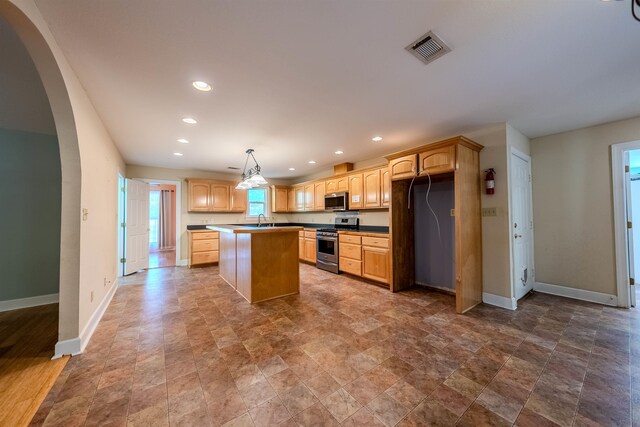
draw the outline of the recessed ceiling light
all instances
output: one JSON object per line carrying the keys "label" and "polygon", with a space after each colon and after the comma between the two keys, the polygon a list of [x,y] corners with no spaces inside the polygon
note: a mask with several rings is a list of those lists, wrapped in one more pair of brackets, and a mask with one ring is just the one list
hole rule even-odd
{"label": "recessed ceiling light", "polygon": [[173,155],[176,156],[180,157],[184,155],[183,154],[178,152],[174,152]]}
{"label": "recessed ceiling light", "polygon": [[307,163],[311,164],[315,164],[316,162],[313,160],[311,160]]}
{"label": "recessed ceiling light", "polygon": [[289,167],[289,171],[295,171],[295,168],[291,167],[290,169]]}
{"label": "recessed ceiling light", "polygon": [[380,136],[376,136],[372,138],[372,141],[377,142],[382,140],[383,138]]}
{"label": "recessed ceiling light", "polygon": [[203,81],[194,81],[192,84],[195,89],[206,92],[211,91],[212,89],[211,85]]}
{"label": "recessed ceiling light", "polygon": [[196,124],[197,122],[198,121],[193,118],[189,117],[186,117],[182,119],[183,122],[189,124]]}
{"label": "recessed ceiling light", "polygon": [[188,140],[184,138],[177,139],[178,142],[185,144],[189,143],[189,140]]}
{"label": "recessed ceiling light", "polygon": [[339,150],[337,151],[335,151],[336,156],[337,155],[339,155],[343,154],[343,151]]}

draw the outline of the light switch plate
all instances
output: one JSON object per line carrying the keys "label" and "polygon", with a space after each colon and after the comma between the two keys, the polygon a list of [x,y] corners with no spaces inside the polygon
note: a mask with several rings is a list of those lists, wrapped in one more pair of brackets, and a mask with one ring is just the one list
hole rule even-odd
{"label": "light switch plate", "polygon": [[485,217],[496,217],[497,215],[497,211],[496,207],[489,207],[485,208],[482,208],[482,216]]}

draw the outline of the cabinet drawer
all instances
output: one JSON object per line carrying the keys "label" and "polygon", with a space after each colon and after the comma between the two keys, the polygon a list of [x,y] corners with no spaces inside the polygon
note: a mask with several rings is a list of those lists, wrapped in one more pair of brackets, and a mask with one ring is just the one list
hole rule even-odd
{"label": "cabinet drawer", "polygon": [[363,246],[367,246],[383,248],[388,248],[389,246],[389,239],[387,238],[379,237],[381,238],[375,237],[362,237],[362,244]]}
{"label": "cabinet drawer", "polygon": [[304,232],[305,238],[309,238],[314,239],[316,238],[316,231],[306,231]]}
{"label": "cabinet drawer", "polygon": [[216,251],[202,252],[192,254],[192,265],[203,264],[208,263],[219,262],[219,253],[216,249]]}
{"label": "cabinet drawer", "polygon": [[339,270],[354,275],[361,276],[362,272],[362,262],[354,260],[348,258],[340,257],[339,260]]}
{"label": "cabinet drawer", "polygon": [[348,243],[361,245],[361,236],[340,234],[339,237],[339,242],[342,243]]}
{"label": "cabinet drawer", "polygon": [[192,233],[192,239],[195,240],[214,239],[218,239],[219,237],[219,232],[215,231],[210,231],[212,232],[204,232]]}
{"label": "cabinet drawer", "polygon": [[192,243],[192,252],[218,251],[219,245],[219,239],[210,239],[208,240],[194,240]]}
{"label": "cabinet drawer", "polygon": [[304,238],[305,232],[303,231],[299,231],[299,238]]}
{"label": "cabinet drawer", "polygon": [[347,243],[339,243],[339,253],[340,257],[343,257],[355,260],[361,260],[362,256],[361,251],[361,246],[359,245]]}

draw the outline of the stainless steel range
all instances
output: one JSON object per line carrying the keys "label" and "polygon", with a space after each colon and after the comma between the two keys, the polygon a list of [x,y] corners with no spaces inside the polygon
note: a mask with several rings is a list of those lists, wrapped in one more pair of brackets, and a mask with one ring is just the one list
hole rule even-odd
{"label": "stainless steel range", "polygon": [[359,225],[359,219],[356,217],[336,217],[334,223],[334,228],[328,228],[318,229],[316,233],[316,267],[328,271],[339,274],[339,253],[338,230],[357,230]]}

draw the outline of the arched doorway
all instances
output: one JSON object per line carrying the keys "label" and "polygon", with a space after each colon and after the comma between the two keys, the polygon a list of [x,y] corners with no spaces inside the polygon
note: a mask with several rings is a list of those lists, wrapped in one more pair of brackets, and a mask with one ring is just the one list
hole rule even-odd
{"label": "arched doorway", "polygon": [[61,186],[60,235],[59,296],[59,314],[58,343],[56,347],[56,355],[64,354],[64,342],[79,337],[79,291],[81,200],[81,168],[79,147],[73,111],[68,91],[58,62],[47,41],[30,17],[40,18],[39,26],[46,26],[33,2],[16,2],[0,0],[0,15],[16,33],[28,51],[42,81],[53,115],[58,139],[60,158]]}

